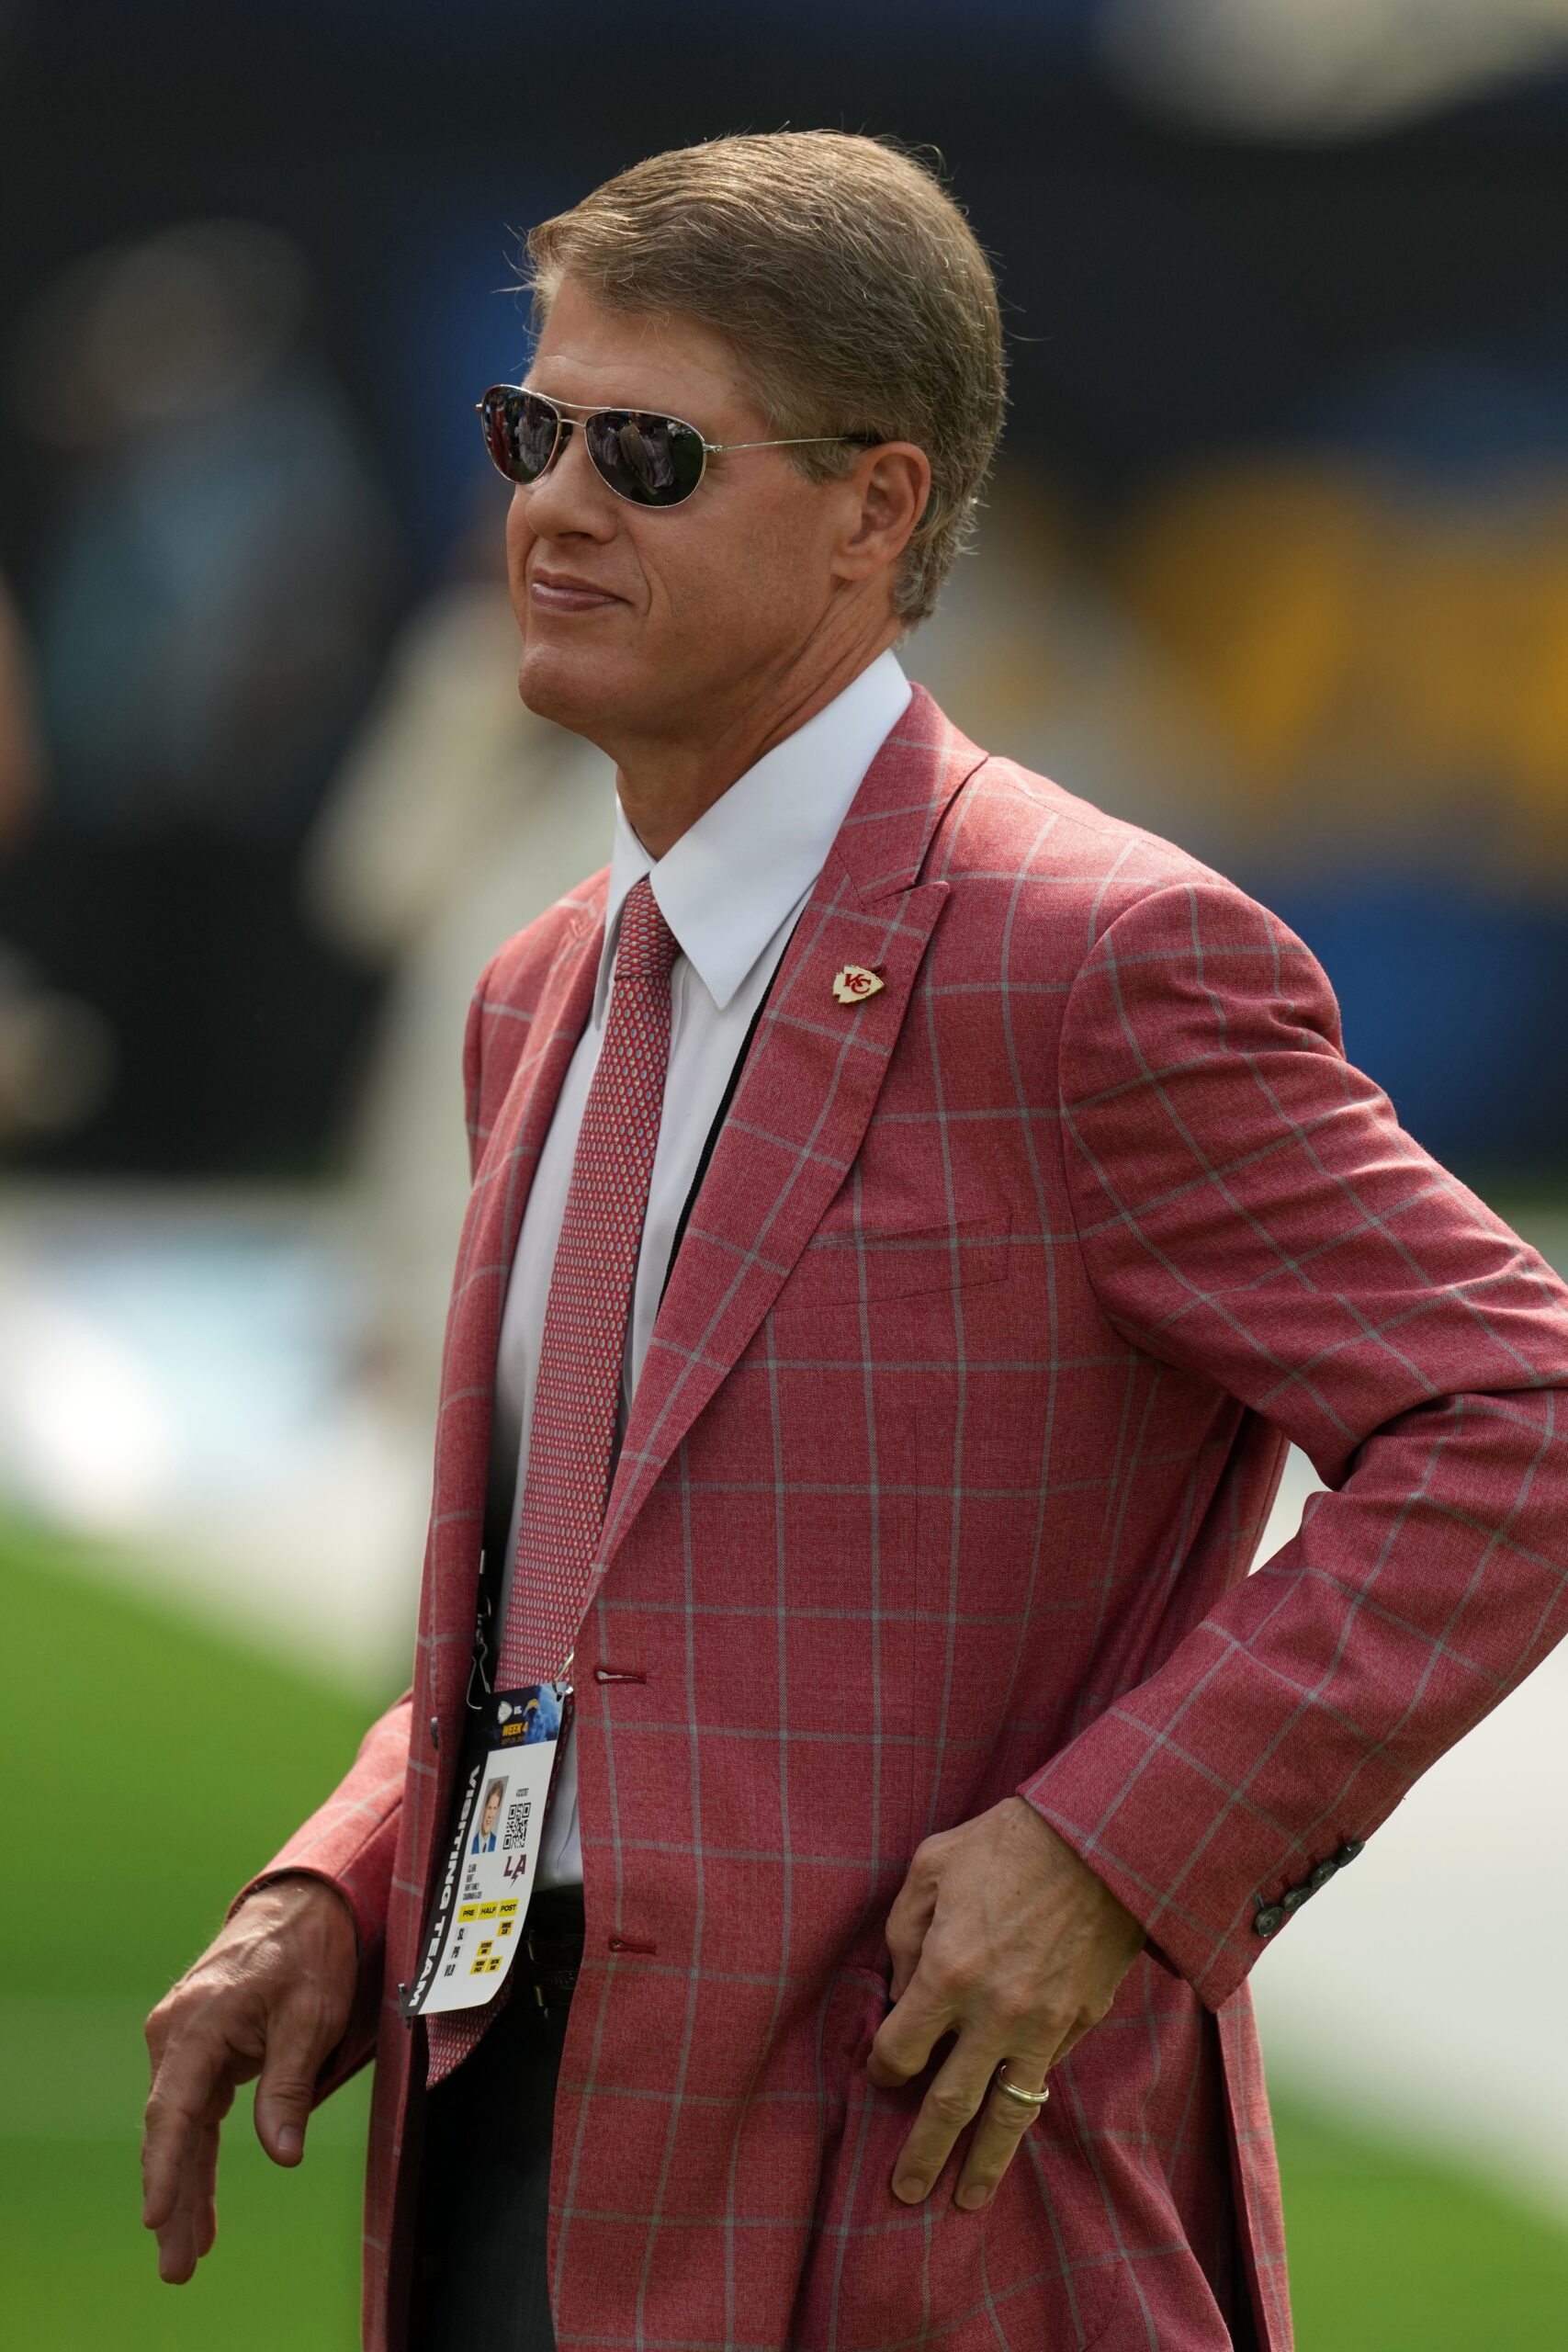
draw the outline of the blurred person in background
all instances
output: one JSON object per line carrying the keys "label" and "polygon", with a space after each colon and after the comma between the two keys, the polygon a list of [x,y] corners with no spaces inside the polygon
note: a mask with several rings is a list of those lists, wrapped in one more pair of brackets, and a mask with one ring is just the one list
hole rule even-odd
{"label": "blurred person in background", "polygon": [[[866,2351],[886,2342],[1285,2349],[1292,2341],[1278,2177],[1247,1974],[1298,1909],[1353,1862],[1415,1780],[1530,1671],[1567,1626],[1568,1288],[1399,1127],[1387,1099],[1344,1057],[1335,998],[1310,952],[1275,916],[1188,854],[964,739],[897,662],[963,544],[1002,421],[1001,331],[992,273],[956,207],[918,161],[865,138],[791,132],[655,156],[533,233],[539,336],[528,380],[483,402],[491,456],[516,486],[507,526],[525,700],[615,759],[619,799],[611,862],[502,948],[479,981],[465,1047],[475,1182],[452,1295],[415,1685],[152,2018],[145,2211],[168,2279],[186,2279],[214,2241],[218,2132],[236,2083],[258,2075],[256,2129],[276,2161],[298,2162],[310,2105],[376,2054],[364,2261],[370,2347],[699,2341]],[[575,1686],[509,1998],[404,2020],[472,1756],[464,1701],[568,1675]],[[1290,1544],[1248,1573],[1292,1437],[1325,1482]]]}
{"label": "blurred person in background", "polygon": [[335,947],[387,978],[387,998],[349,1123],[348,1169],[360,1235],[376,1252],[376,1317],[370,1345],[383,1399],[426,1444],[434,1406],[454,1226],[460,1217],[468,1169],[458,1124],[439,1110],[450,1091],[453,1040],[460,1035],[475,977],[502,938],[553,904],[608,853],[615,808],[614,767],[591,743],[528,710],[517,693],[516,628],[505,594],[505,552],[489,483],[484,501],[455,548],[446,571],[394,639],[383,680],[349,746],[303,849],[302,887],[311,916]]}
{"label": "blurred person in background", "polygon": [[256,223],[223,220],[185,223],[89,256],[51,285],[21,328],[10,373],[23,425],[68,471],[71,487],[46,544],[35,603],[41,722],[53,775],[46,818],[0,885],[0,925],[99,1012],[115,1038],[114,1081],[96,1115],[54,1151],[55,1163],[160,1173],[291,1172],[318,1151],[366,990],[313,936],[295,908],[298,847],[372,675],[391,608],[396,548],[342,391],[310,345],[307,266],[290,240]]}
{"label": "blurred person in background", "polygon": [[[92,1114],[107,1086],[112,1059],[107,1025],[89,1007],[52,988],[34,959],[0,935],[0,1151],[73,1127]],[[0,869],[17,855],[40,814],[45,792],[45,758],[38,716],[32,659],[20,613],[0,579]]]}

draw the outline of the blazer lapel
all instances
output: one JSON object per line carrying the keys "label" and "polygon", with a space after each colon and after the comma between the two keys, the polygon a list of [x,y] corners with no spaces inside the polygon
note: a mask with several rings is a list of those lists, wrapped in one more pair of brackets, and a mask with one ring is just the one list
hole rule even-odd
{"label": "blazer lapel", "polygon": [[[887,1069],[928,943],[948,893],[944,882],[917,880],[936,825],[959,786],[986,756],[952,727],[920,687],[872,765],[840,830],[786,952],[670,1279],[639,1379],[613,1485],[591,1597],[647,1495],[695,1419],[751,1339],[853,1163]],[[832,981],[845,965],[866,966],[883,980],[879,991],[844,1006],[836,1000]]]}
{"label": "blazer lapel", "polygon": [[[435,1524],[482,1524],[495,1365],[501,1317],[520,1227],[540,1152],[570,1062],[591,1012],[604,929],[602,912],[562,945],[544,982],[522,1051],[479,1161],[464,1225],[445,1349],[435,1481]],[[471,1623],[477,1583],[479,1544],[464,1540],[460,1557],[471,1574],[458,1579],[462,1589],[444,1589],[452,1622]]]}

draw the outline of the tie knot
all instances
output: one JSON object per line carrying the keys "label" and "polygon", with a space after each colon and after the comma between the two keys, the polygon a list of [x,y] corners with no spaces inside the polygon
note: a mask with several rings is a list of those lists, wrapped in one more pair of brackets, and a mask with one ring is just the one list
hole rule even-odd
{"label": "tie knot", "polygon": [[631,973],[646,978],[668,981],[679,946],[653,894],[649,877],[643,875],[632,887],[624,903],[616,955],[616,975]]}

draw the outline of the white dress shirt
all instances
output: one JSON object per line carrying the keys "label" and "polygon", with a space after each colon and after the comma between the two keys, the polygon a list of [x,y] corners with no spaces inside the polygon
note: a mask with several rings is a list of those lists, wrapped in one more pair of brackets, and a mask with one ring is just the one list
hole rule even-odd
{"label": "white dress shirt", "polygon": [[[891,651],[882,654],[829,704],[739,777],[659,861],[650,857],[617,803],[604,940],[592,1016],[571,1058],[536,1167],[519,1236],[500,1330],[490,1462],[489,1542],[505,1532],[503,1612],[510,1594],[526,1471],[528,1437],[547,1295],[583,1109],[603,1043],[623,904],[633,884],[645,874],[680,949],[672,968],[671,1038],[662,1109],[629,1317],[616,1437],[617,1446],[650,1337],[675,1232],[710,1127],[757,1008],[866,770],[909,701],[909,684]],[[567,1735],[539,1850],[539,1884],[581,1883],[574,1739]]]}

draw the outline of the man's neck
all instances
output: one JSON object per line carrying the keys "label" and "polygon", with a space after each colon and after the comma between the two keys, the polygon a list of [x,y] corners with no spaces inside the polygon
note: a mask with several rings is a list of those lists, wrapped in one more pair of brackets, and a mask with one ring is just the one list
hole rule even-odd
{"label": "man's neck", "polygon": [[766,684],[701,741],[685,734],[679,741],[651,740],[622,746],[604,745],[617,760],[617,792],[626,817],[649,854],[657,861],[737,780],[835,699],[878,657],[897,641],[897,626],[890,621],[883,634],[844,649],[831,662],[792,666],[784,675]]}

